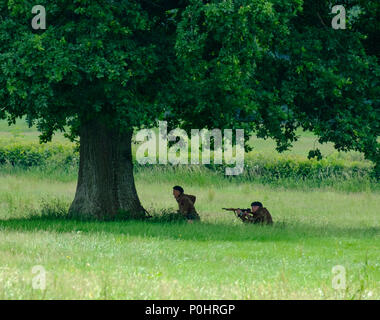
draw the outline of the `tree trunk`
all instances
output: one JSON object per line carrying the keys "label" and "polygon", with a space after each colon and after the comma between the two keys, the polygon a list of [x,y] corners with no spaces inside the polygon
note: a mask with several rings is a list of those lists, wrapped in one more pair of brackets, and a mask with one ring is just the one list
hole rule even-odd
{"label": "tree trunk", "polygon": [[134,182],[131,143],[132,135],[132,131],[126,134],[121,135],[118,129],[109,129],[99,121],[92,121],[82,125],[80,132],[80,157],[78,183],[74,200],[69,209],[69,214],[79,217],[95,217],[101,219],[114,217],[119,214],[125,214],[129,217],[133,217],[137,218],[145,216],[145,212],[139,200]]}

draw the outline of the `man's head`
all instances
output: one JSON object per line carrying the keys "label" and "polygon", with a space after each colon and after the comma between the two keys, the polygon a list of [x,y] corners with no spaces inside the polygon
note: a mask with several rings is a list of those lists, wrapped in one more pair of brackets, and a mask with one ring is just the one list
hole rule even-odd
{"label": "man's head", "polygon": [[184,189],[180,186],[174,186],[173,189],[173,194],[175,198],[179,197],[180,195],[184,193]]}
{"label": "man's head", "polygon": [[251,210],[252,212],[256,212],[258,209],[263,207],[262,203],[257,201],[253,202],[251,204]]}

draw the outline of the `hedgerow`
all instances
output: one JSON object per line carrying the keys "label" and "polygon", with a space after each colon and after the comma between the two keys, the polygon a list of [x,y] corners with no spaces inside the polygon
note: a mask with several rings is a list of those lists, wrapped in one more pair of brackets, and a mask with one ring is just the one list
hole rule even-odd
{"label": "hedgerow", "polygon": [[[284,179],[309,180],[307,179],[320,180],[334,178],[345,179],[370,177],[373,170],[373,165],[367,161],[349,161],[340,159],[336,156],[330,156],[321,160],[303,158],[299,156],[284,155],[280,154],[271,157],[257,152],[250,152],[246,158],[244,172],[237,178],[247,180],[254,180],[259,178],[266,181],[274,181]],[[62,143],[54,142],[45,144],[21,142],[3,143],[0,142],[0,164],[14,167],[25,168],[35,167],[62,168],[77,168],[79,161],[79,154],[78,147],[72,143]],[[224,175],[226,165],[219,165],[211,164],[200,166],[210,171]],[[150,165],[141,165],[134,159],[135,170],[140,171],[154,166]],[[188,170],[194,170],[193,166],[188,166]],[[169,165],[173,170],[177,167]],[[232,179],[237,177],[229,177]]]}

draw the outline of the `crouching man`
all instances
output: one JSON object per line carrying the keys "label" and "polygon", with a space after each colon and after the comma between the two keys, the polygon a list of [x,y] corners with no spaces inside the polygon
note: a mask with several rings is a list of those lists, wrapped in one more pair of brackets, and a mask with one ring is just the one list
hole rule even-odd
{"label": "crouching man", "polygon": [[184,194],[184,190],[182,187],[178,186],[174,186],[173,189],[173,194],[179,206],[179,213],[185,217],[188,221],[190,223],[191,223],[195,220],[200,220],[200,218],[194,206],[195,200],[196,202],[196,197],[192,195],[190,195]]}
{"label": "crouching man", "polygon": [[265,224],[273,224],[273,221],[271,216],[269,212],[266,208],[264,208],[261,202],[256,201],[251,203],[251,209],[243,210],[240,209],[236,210],[236,214],[244,223]]}

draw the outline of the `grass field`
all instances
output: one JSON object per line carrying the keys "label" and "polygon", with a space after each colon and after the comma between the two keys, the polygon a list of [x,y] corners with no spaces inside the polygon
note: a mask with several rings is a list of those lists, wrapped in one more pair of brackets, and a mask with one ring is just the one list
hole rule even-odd
{"label": "grass field", "polygon": [[[53,175],[37,171],[0,168],[0,299],[274,299],[380,299],[380,192],[373,190],[354,192],[340,191],[339,187],[310,188],[299,181],[299,187],[289,189],[276,185],[229,181],[199,174],[190,175],[181,180],[181,174],[170,174],[157,170],[137,172],[136,177],[137,189],[144,206],[151,211],[176,208],[176,203],[171,194],[173,184],[183,184],[186,192],[197,196],[196,206],[202,220],[196,224],[134,221],[97,222],[93,221],[74,221],[50,217],[37,217],[34,213],[65,209],[73,198],[76,185],[75,175],[61,173]],[[251,200],[261,200],[271,213],[275,222],[273,226],[242,225],[231,213],[221,211],[221,207],[248,207]],[[46,290],[35,290],[32,286],[32,268],[38,264],[46,268]],[[335,290],[332,285],[333,277],[332,267],[342,265],[346,272],[346,289]],[[38,134],[30,128],[26,137],[27,128],[19,127],[18,138],[35,141]],[[315,137],[304,134],[296,152],[304,152]],[[13,133],[1,123],[1,138],[12,138]],[[260,147],[263,152],[273,152],[269,143]],[[361,157],[352,153],[349,157]]]}
{"label": "grass field", "polygon": [[[1,212],[0,231],[1,299],[28,298],[86,298],[195,299],[242,299],[271,298],[294,299],[302,298],[323,299],[330,298],[367,299],[380,298],[380,249],[379,217],[380,197],[375,193],[342,193],[329,190],[288,190],[266,186],[243,184],[233,184],[204,186],[190,185],[186,191],[197,195],[202,222],[191,226],[185,223],[113,222],[85,222],[46,218],[31,218],[30,213],[41,206],[41,198],[47,204],[68,205],[74,194],[76,182],[56,182],[19,175],[0,175]],[[261,199],[270,210],[276,222],[273,227],[243,225],[230,214],[219,209],[223,206],[248,206],[251,199]],[[171,195],[171,184],[152,183],[147,175],[137,175],[137,189],[146,208],[175,208],[175,202]],[[34,265],[43,265],[47,272],[47,286],[45,291],[33,290],[31,284],[33,275],[31,271]],[[346,290],[333,290],[332,285],[332,269],[336,264],[346,267],[347,284]]]}

